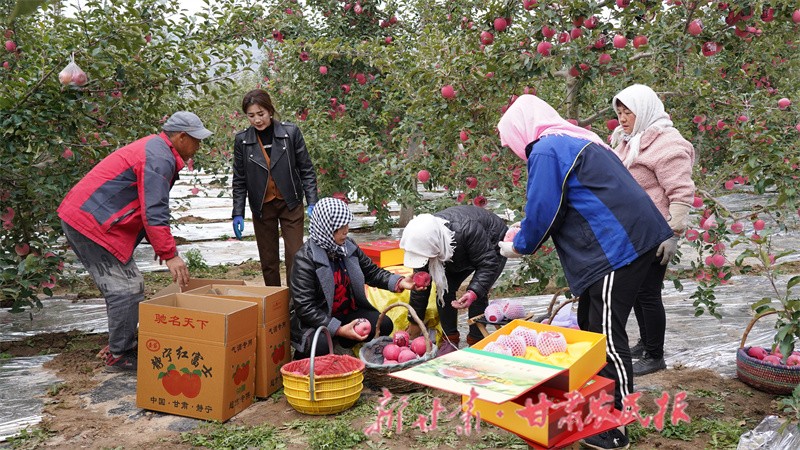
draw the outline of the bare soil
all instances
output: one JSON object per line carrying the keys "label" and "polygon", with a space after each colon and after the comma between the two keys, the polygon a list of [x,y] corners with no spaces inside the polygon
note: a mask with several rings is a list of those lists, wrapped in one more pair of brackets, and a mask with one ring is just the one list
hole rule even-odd
{"label": "bare soil", "polygon": [[[44,432],[22,444],[22,448],[66,448],[187,449],[192,447],[181,438],[183,432],[203,433],[200,422],[142,410],[135,407],[135,376],[128,374],[106,374],[97,353],[107,342],[107,335],[70,332],[41,335],[18,342],[0,344],[0,352],[14,356],[28,356],[47,353],[59,353],[45,368],[55,372],[64,383],[46,393],[44,420],[39,426]],[[686,392],[687,413],[693,421],[706,420],[725,421],[739,427],[741,433],[751,430],[766,416],[772,414],[780,415],[780,408],[775,396],[757,391],[735,379],[726,379],[710,370],[673,368],[636,379],[636,389],[643,394],[638,403],[644,414],[651,415],[657,412],[656,401],[665,391],[672,397],[679,392]],[[435,447],[466,448],[526,448],[520,441],[514,441],[508,432],[483,423],[479,431],[453,437],[459,422],[456,417],[423,437],[421,432],[407,424],[401,433],[385,433],[360,444],[355,448],[409,449],[430,447],[430,442],[438,442]],[[310,447],[303,432],[291,424],[317,418],[297,413],[281,395],[277,394],[270,398],[258,401],[226,423],[226,427],[263,425],[269,424],[278,428],[287,449],[304,449]],[[678,439],[679,433],[644,432],[640,429],[632,449],[693,450],[707,448],[736,448],[730,444],[720,446],[713,430],[696,434],[689,440]],[[437,391],[430,391],[430,398],[439,397],[448,412],[458,410],[460,397]],[[378,405],[381,393],[365,388],[358,405]],[[376,420],[376,414],[366,414],[352,420],[353,430],[362,430]],[[231,268],[227,277],[254,280],[252,267],[247,266],[241,269]],[[97,393],[111,386],[118,390],[111,400],[97,400]],[[150,284],[149,294],[170,281],[164,277]],[[570,449],[581,448],[576,443]]]}

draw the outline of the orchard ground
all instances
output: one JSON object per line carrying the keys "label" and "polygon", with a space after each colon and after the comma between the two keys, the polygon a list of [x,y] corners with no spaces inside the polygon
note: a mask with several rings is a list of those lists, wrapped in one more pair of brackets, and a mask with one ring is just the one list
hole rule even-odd
{"label": "orchard ground", "polygon": [[[44,420],[33,430],[6,444],[18,448],[114,448],[140,449],[209,447],[214,448],[373,448],[396,449],[423,448],[527,448],[526,444],[513,434],[485,423],[477,430],[473,420],[470,435],[456,432],[464,424],[459,416],[446,417],[458,410],[460,397],[428,389],[412,394],[404,412],[403,429],[399,432],[393,427],[369,438],[362,431],[376,421],[380,392],[366,388],[355,407],[339,415],[318,417],[299,414],[288,404],[280,391],[267,399],[260,400],[224,424],[207,424],[200,421],[141,410],[135,406],[135,377],[127,374],[107,374],[96,354],[106,341],[107,335],[68,332],[41,335],[5,346],[1,352],[14,356],[59,353],[46,367],[64,381],[43,394],[45,401]],[[666,417],[668,423],[674,394],[686,392],[687,413],[692,421],[674,426],[667,424],[659,434],[654,428],[630,427],[630,434],[634,441],[633,448],[685,450],[703,448],[735,448],[741,434],[752,429],[768,415],[780,415],[781,407],[777,397],[754,390],[735,379],[722,377],[710,369],[691,369],[677,367],[635,379],[636,387],[643,394],[638,403],[645,415],[652,415],[659,411],[655,402],[665,392],[671,396]],[[445,409],[435,430],[424,433],[412,425],[418,414],[429,414],[435,397],[440,399]],[[258,284],[256,262],[225,267],[224,275],[212,267],[214,277],[242,279]],[[148,274],[148,296],[168,283],[165,273]],[[61,293],[79,297],[97,297],[93,287],[85,285]]]}

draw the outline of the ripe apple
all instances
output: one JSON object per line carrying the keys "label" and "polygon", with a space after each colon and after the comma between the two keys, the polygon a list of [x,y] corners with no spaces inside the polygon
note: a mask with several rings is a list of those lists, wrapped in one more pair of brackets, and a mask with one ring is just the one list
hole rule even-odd
{"label": "ripe apple", "polygon": [[476,177],[469,176],[471,177],[466,177],[465,182],[468,188],[473,189],[477,187],[478,181]]}
{"label": "ripe apple", "polygon": [[402,349],[404,347],[408,347],[410,339],[408,332],[401,330],[399,330],[394,333],[393,342],[394,344]]}
{"label": "ripe apple", "polygon": [[538,2],[537,0],[523,0],[523,7],[527,10],[529,10],[536,6]]}
{"label": "ripe apple", "polygon": [[620,34],[618,34],[614,36],[613,41],[613,46],[616,48],[623,48],[627,45],[628,41],[626,37]]}
{"label": "ripe apple", "polygon": [[755,358],[759,360],[763,360],[768,354],[767,350],[762,347],[754,346],[749,349],[748,348],[747,354],[751,357]]}
{"label": "ripe apple", "polygon": [[782,98],[778,100],[778,105],[779,109],[784,110],[788,108],[791,104],[791,101],[787,98]]}
{"label": "ripe apple", "polygon": [[9,52],[13,52],[17,50],[17,46],[14,41],[10,40],[7,40],[5,43],[5,49]]}
{"label": "ripe apple", "polygon": [[341,90],[342,88],[344,94],[348,94],[349,93],[351,89],[349,84],[342,84],[341,86]]}
{"label": "ripe apple", "polygon": [[702,23],[700,19],[695,19],[690,22],[687,28],[687,32],[691,35],[695,36],[700,35],[703,29]]}
{"label": "ripe apple", "polygon": [[712,256],[711,257],[710,265],[717,267],[721,267],[724,266],[725,262],[725,257],[720,254],[716,254]]}
{"label": "ripe apple", "polygon": [[325,75],[328,73],[328,68],[325,66],[320,66],[319,69],[320,74]]}
{"label": "ripe apple", "polygon": [[199,188],[195,187],[191,189],[192,196],[193,195],[197,195],[199,192],[200,191]]}
{"label": "ripe apple", "polygon": [[354,331],[361,336],[366,336],[370,333],[372,328],[370,322],[366,319],[357,319],[356,323],[354,326]]}
{"label": "ripe apple", "polygon": [[487,31],[482,31],[480,34],[480,42],[484,45],[490,45],[492,44],[494,40],[494,36],[491,32]]}
{"label": "ripe apple", "polygon": [[724,188],[727,190],[731,190],[733,189],[735,184],[733,180],[729,180],[724,183]]}
{"label": "ripe apple", "polygon": [[30,252],[30,248],[29,244],[25,243],[21,243],[23,244],[19,244],[15,245],[15,251],[18,256],[25,256]]}
{"label": "ripe apple", "polygon": [[461,130],[459,134],[459,137],[462,142],[467,142],[469,138],[469,135],[467,131],[465,130]]}
{"label": "ripe apple", "polygon": [[716,42],[709,41],[702,44],[702,52],[704,56],[713,56],[721,51],[721,45]]}
{"label": "ripe apple", "polygon": [[597,27],[599,23],[599,21],[596,16],[592,16],[583,21],[583,26],[589,29],[593,29]]}
{"label": "ripe apple", "polygon": [[10,63],[8,61],[4,61],[2,64],[2,67],[5,69],[9,69],[10,67]]}
{"label": "ripe apple", "polygon": [[542,30],[542,35],[547,39],[551,38],[556,34],[556,30],[551,28],[547,26],[543,26],[541,32]]}
{"label": "ripe apple", "polygon": [[573,40],[577,39],[581,37],[583,32],[581,28],[573,28],[570,32],[569,34],[571,39]]}
{"label": "ripe apple", "polygon": [[796,9],[792,14],[792,21],[796,24],[800,24],[800,9]]}
{"label": "ripe apple", "polygon": [[494,19],[493,25],[495,30],[499,32],[503,32],[507,28],[508,24],[505,18],[501,17],[499,17]]}
{"label": "ripe apple", "polygon": [[602,53],[599,57],[598,59],[598,63],[602,65],[607,64],[611,62],[611,57],[610,55],[606,53]]}
{"label": "ripe apple", "polygon": [[487,200],[484,196],[480,195],[477,195],[473,200],[473,205],[480,207],[485,207],[488,201]]}
{"label": "ripe apple", "polygon": [[390,36],[386,36],[384,40],[386,44],[391,44],[393,40],[394,39]]}
{"label": "ripe apple", "polygon": [[424,170],[420,170],[417,174],[417,179],[422,183],[427,183],[430,179],[430,173],[428,170],[422,169]]}
{"label": "ripe apple", "polygon": [[787,359],[787,365],[790,366],[796,366],[800,365],[800,355],[792,354]]}
{"label": "ripe apple", "polygon": [[537,46],[537,53],[541,54],[543,56],[549,56],[552,45],[551,43],[544,41],[545,42],[540,42]]}
{"label": "ripe apple", "polygon": [[637,49],[640,47],[648,44],[648,40],[647,36],[639,35],[633,38],[633,47]]}
{"label": "ripe apple", "polygon": [[740,222],[734,222],[731,226],[730,228],[732,232],[736,234],[740,234],[743,230],[744,225]]}
{"label": "ripe apple", "polygon": [[[419,356],[423,356],[426,351],[426,341],[424,336],[419,336],[412,341],[409,346],[412,351]],[[798,356],[798,360],[800,360],[800,356]]]}
{"label": "ripe apple", "polygon": [[431,281],[431,277],[429,273],[424,271],[421,271],[414,273],[412,278],[417,288],[424,288],[430,286]]}
{"label": "ripe apple", "polygon": [[610,119],[606,121],[607,130],[608,129],[609,131],[613,131],[619,126],[619,122],[618,119]]}
{"label": "ripe apple", "polygon": [[629,6],[630,4],[630,0],[616,0],[616,4],[618,7],[623,9]]}
{"label": "ripe apple", "polygon": [[451,99],[455,98],[455,92],[453,86],[448,84],[448,85],[443,86],[441,89],[441,94],[443,98],[447,99]]}
{"label": "ripe apple", "polygon": [[382,353],[385,360],[392,360],[396,361],[400,353],[401,348],[392,342],[384,347]]}
{"label": "ripe apple", "polygon": [[397,360],[398,362],[399,363],[404,363],[418,358],[418,356],[415,352],[408,348],[401,349],[401,350]]}
{"label": "ripe apple", "polygon": [[363,73],[357,73],[355,76],[356,81],[360,84],[358,85],[363,85],[367,82],[366,77]]}
{"label": "ripe apple", "polygon": [[770,354],[772,355],[768,355],[763,358],[763,361],[774,365],[782,365],[781,361],[781,357],[777,356],[778,355]]}
{"label": "ripe apple", "polygon": [[765,224],[764,220],[760,219],[757,219],[753,224],[755,230],[760,231],[764,229],[765,228]]}
{"label": "ripe apple", "polygon": [[561,43],[566,43],[570,41],[572,39],[571,38],[570,34],[566,32],[563,32],[559,34],[559,36],[558,41]]}

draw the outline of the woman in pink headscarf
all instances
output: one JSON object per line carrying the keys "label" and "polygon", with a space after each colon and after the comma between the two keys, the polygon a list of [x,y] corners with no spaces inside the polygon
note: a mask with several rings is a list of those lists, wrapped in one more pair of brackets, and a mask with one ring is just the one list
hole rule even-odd
{"label": "woman in pink headscarf", "polygon": [[[525,215],[513,242],[499,242],[502,256],[514,257],[535,252],[549,237],[553,240],[571,292],[579,297],[578,320],[581,329],[604,334],[607,338],[607,364],[599,374],[615,381],[615,407],[621,410],[623,398],[633,391],[632,361],[625,327],[637,293],[660,244],[673,234],[657,207],[616,156],[596,134],[566,121],[547,103],[535,96],[523,95],[505,112],[498,125],[501,142],[528,163],[528,179]],[[629,442],[624,430],[616,429],[585,439],[584,444],[594,448],[627,448]]]}

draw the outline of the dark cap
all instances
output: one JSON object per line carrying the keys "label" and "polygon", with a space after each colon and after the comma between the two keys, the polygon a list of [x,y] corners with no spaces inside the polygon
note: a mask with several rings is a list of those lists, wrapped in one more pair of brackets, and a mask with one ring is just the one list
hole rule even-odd
{"label": "dark cap", "polygon": [[202,140],[212,135],[213,133],[204,127],[203,123],[197,115],[193,113],[185,111],[177,111],[169,117],[169,119],[163,124],[162,128],[164,131],[177,132],[185,132],[194,138]]}

